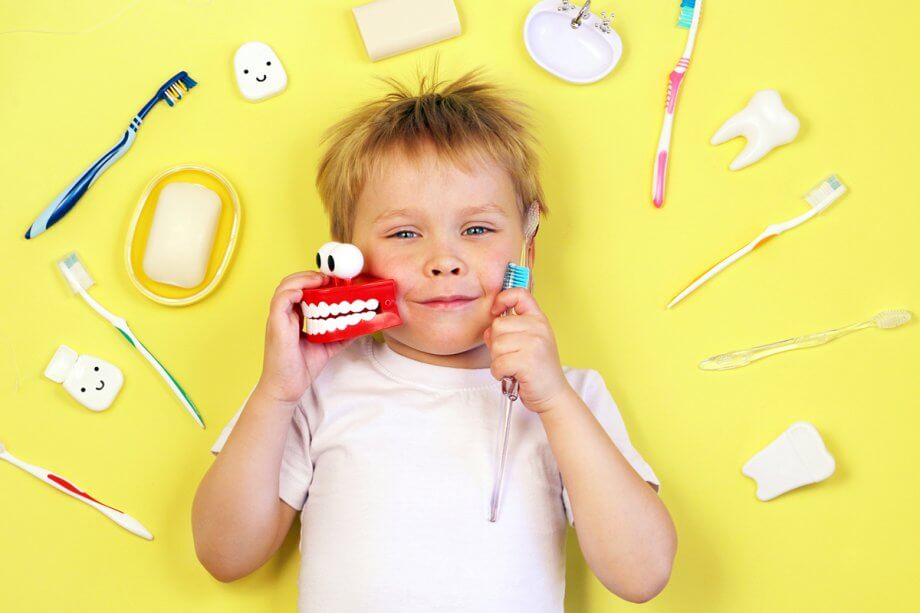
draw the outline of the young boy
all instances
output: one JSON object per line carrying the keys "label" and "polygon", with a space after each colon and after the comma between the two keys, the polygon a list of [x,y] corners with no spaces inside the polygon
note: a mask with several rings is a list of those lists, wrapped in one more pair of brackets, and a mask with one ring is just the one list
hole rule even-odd
{"label": "young boy", "polygon": [[[500,290],[506,264],[520,260],[525,209],[534,202],[545,212],[533,144],[523,107],[471,73],[447,85],[423,78],[417,95],[391,80],[393,92],[332,127],[316,183],[331,220],[332,239],[357,245],[365,256],[365,273],[395,280],[402,325],[382,331],[383,344],[369,336],[330,344],[309,343],[301,333],[300,291],[325,285],[330,279],[319,272],[299,272],[282,280],[270,304],[262,372],[255,389],[211,450],[220,453],[199,486],[192,512],[195,547],[201,563],[217,580],[231,581],[253,572],[277,551],[298,512],[301,520],[299,610],[320,613],[390,612],[562,612],[564,591],[566,520],[573,524],[587,565],[611,592],[636,603],[653,598],[667,583],[676,549],[676,534],[668,512],[656,494],[659,480],[631,444],[616,406],[597,371],[562,367],[549,321],[526,289]],[[495,460],[503,415],[500,379],[513,375],[519,383],[497,522],[488,521]],[[528,266],[534,264],[535,246],[527,244]],[[512,306],[517,315],[498,317]]]}

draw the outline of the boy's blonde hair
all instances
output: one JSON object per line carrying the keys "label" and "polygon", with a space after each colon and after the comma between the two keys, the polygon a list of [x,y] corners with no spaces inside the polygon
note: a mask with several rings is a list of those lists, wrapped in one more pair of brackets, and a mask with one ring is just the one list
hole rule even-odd
{"label": "boy's blonde hair", "polygon": [[329,218],[332,239],[339,242],[351,241],[356,203],[378,159],[395,149],[400,149],[410,156],[417,155],[422,145],[431,144],[439,155],[462,167],[475,157],[499,163],[508,173],[513,183],[522,217],[525,213],[525,205],[537,201],[542,214],[547,212],[538,173],[538,158],[535,152],[536,141],[532,135],[526,105],[508,97],[497,87],[482,80],[478,68],[451,82],[438,81],[436,63],[431,75],[419,77],[418,93],[412,93],[407,86],[390,77],[383,80],[392,88],[386,95],[365,105],[331,127],[322,138],[328,145],[319,165],[316,185]]}

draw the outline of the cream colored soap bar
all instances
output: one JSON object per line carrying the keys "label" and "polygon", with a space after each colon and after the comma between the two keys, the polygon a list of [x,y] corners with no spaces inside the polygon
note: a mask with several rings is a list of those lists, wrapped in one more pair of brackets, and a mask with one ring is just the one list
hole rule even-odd
{"label": "cream colored soap bar", "polygon": [[461,31],[459,17],[453,0],[377,0],[352,9],[369,57],[374,61],[421,47],[459,35]]}
{"label": "cream colored soap bar", "polygon": [[175,182],[167,184],[160,192],[143,260],[143,271],[153,281],[185,288],[197,287],[204,280],[213,245],[221,209],[221,200],[215,192],[199,184]]}

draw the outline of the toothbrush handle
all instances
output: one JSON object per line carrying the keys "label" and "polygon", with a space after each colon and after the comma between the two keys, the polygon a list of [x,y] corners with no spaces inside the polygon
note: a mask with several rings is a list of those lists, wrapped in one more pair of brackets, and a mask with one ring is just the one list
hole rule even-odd
{"label": "toothbrush handle", "polygon": [[[497,511],[503,477],[507,456],[511,425],[512,411],[514,397],[504,393],[504,415],[501,439],[501,446],[493,482],[493,489],[490,504],[490,513],[489,522],[495,522],[497,518]],[[514,382],[516,387],[516,381],[512,378]]]}
{"label": "toothbrush handle", "polygon": [[679,91],[689,63],[689,57],[682,57],[675,68],[669,76],[664,118],[657,151],[654,162],[652,196],[653,202],[657,209],[663,205],[665,195],[669,154],[675,112]]}
{"label": "toothbrush handle", "polygon": [[153,536],[138,520],[125,513],[98,501],[80,488],[66,479],[41,468],[18,459],[7,453],[3,455],[4,459],[34,476],[59,491],[87,504],[100,512],[117,524],[136,535],[151,541]]}
{"label": "toothbrush handle", "polygon": [[25,239],[30,239],[42,233],[56,223],[69,212],[104,171],[127,152],[135,140],[137,130],[140,124],[140,119],[136,117],[117,144],[99,158],[83,173],[66,188],[45,208],[25,234]]}
{"label": "toothbrush handle", "polygon": [[841,337],[860,328],[858,324],[847,328],[824,331],[780,341],[748,349],[731,352],[710,357],[699,365],[703,370],[726,370],[745,366],[754,361],[782,352],[822,345]]}
{"label": "toothbrush handle", "polygon": [[126,321],[122,319],[115,327],[141,354],[151,365],[166,383],[198,425],[205,429],[205,425],[200,414],[188,395],[175,379],[157,359],[136,336],[128,326]]}

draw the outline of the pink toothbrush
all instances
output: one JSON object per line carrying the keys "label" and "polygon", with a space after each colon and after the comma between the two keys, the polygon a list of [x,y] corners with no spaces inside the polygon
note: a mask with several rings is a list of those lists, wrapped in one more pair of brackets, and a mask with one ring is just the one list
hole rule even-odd
{"label": "pink toothbrush", "polygon": [[663,124],[654,163],[653,176],[652,196],[654,205],[659,208],[663,205],[665,194],[665,188],[670,151],[670,147],[675,108],[681,84],[688,68],[695,41],[700,19],[702,0],[682,0],[680,17],[677,26],[684,28],[689,28],[688,38],[683,55],[669,76]]}
{"label": "pink toothbrush", "polygon": [[0,443],[0,458],[20,468],[58,490],[91,506],[125,529],[136,535],[151,541],[154,537],[139,521],[123,512],[100,502],[67,480],[42,468],[27,463],[10,454],[2,443]]}

